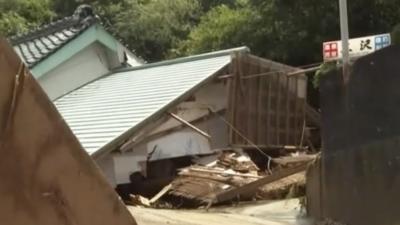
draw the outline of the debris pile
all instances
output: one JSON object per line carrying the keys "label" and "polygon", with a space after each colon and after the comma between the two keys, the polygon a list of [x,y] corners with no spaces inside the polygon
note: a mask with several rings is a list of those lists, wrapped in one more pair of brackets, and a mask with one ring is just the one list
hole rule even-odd
{"label": "debris pile", "polygon": [[204,205],[208,206],[227,202],[260,199],[280,199],[288,196],[293,197],[299,196],[299,193],[304,193],[305,179],[305,170],[308,163],[316,157],[313,155],[300,154],[298,153],[277,158],[265,159],[270,161],[271,168],[262,171],[245,152],[238,150],[230,150],[228,151],[222,151],[214,155],[199,157],[193,159],[193,165],[180,169],[175,179],[150,200],[136,195],[131,197],[131,203],[135,205],[158,207],[195,207]]}
{"label": "debris pile", "polygon": [[206,162],[213,158],[212,156],[203,159],[201,158],[197,160],[198,164],[181,170],[178,177],[171,183],[172,186],[169,194],[179,197],[183,197],[192,200],[198,201],[204,203],[208,203],[212,202],[216,194],[223,192],[226,190],[244,185],[263,177],[258,175],[259,169],[251,160],[248,156],[242,153],[234,152],[224,152],[217,156],[213,157],[216,159],[204,165],[204,162]]}

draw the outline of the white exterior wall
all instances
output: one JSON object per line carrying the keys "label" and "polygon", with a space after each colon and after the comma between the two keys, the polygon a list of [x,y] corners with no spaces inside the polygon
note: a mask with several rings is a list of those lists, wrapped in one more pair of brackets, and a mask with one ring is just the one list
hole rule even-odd
{"label": "white exterior wall", "polygon": [[194,131],[185,128],[184,130],[171,133],[171,134],[160,137],[148,142],[146,146],[148,154],[154,150],[154,152],[149,160],[154,161],[164,159],[175,158],[184,156],[209,154],[213,153],[211,150],[211,144],[209,140],[205,137],[201,135]]}
{"label": "white exterior wall", "polygon": [[53,100],[105,74],[109,71],[108,66],[107,57],[104,48],[99,44],[96,43],[89,46],[71,58],[39,78],[38,81],[52,101]]}
{"label": "white exterior wall", "polygon": [[[195,123],[197,127],[211,135],[211,141],[187,127],[171,133],[151,138],[147,141],[135,146],[131,152],[122,153],[113,156],[116,180],[118,184],[129,183],[129,176],[134,172],[141,171],[145,174],[143,163],[146,162],[147,156],[155,147],[156,151],[152,154],[151,161],[169,158],[182,157],[180,156],[207,154],[212,153],[212,149],[222,148],[228,146],[228,131],[227,127],[223,121],[217,117],[214,116],[206,120]],[[226,108],[227,98],[226,87],[221,83],[211,83],[194,94],[195,101],[189,102],[183,102],[176,107],[178,115],[189,122],[203,117],[209,114],[208,109],[210,106],[215,112]],[[152,135],[162,132],[181,125],[182,124],[171,118],[154,129],[149,133]]]}
{"label": "white exterior wall", "polygon": [[142,172],[145,176],[146,169],[145,164],[147,156],[147,153],[145,148],[138,148],[137,151],[120,154],[113,154],[114,167],[116,182],[118,184],[130,183],[129,176],[134,172]]}
{"label": "white exterior wall", "polygon": [[[227,89],[222,82],[218,83],[211,83],[205,87],[200,89],[195,95],[194,93],[195,101],[189,101],[180,103],[176,108],[177,110],[176,114],[180,117],[190,122],[203,117],[209,114],[208,108],[210,108],[215,112],[219,111],[226,108],[227,98]],[[170,129],[177,126],[181,125],[181,123],[172,118],[171,118],[165,122],[152,131],[151,135]]]}

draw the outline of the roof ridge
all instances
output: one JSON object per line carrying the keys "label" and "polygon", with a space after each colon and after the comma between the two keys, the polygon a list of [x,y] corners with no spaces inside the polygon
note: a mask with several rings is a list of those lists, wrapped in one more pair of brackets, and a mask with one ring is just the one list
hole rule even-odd
{"label": "roof ridge", "polygon": [[123,68],[119,68],[112,71],[109,73],[114,73],[125,72],[144,69],[160,66],[171,65],[181,63],[188,62],[216,57],[225,56],[225,55],[229,55],[235,52],[241,52],[250,53],[250,49],[246,46],[242,46],[240,47],[234,48],[217,51],[210,52],[201,54],[183,57],[167,60],[153,63],[145,64],[133,67]]}
{"label": "roof ridge", "polygon": [[38,27],[33,30],[17,35],[11,37],[10,40],[13,45],[16,45],[43,37],[44,36],[50,35],[57,31],[60,31],[68,28],[75,27],[79,29],[85,28],[90,26],[100,21],[99,17],[94,13],[92,7],[89,5],[80,5],[75,11],[72,16],[65,17],[63,18]]}

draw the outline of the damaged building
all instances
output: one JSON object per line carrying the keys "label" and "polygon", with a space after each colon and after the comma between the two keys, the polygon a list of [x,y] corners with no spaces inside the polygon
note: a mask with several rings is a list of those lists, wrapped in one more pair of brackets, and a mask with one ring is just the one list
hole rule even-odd
{"label": "damaged building", "polygon": [[295,152],[311,145],[309,137],[309,127],[319,127],[319,114],[306,104],[307,79],[302,70],[251,55],[248,48],[242,47],[154,63],[146,64],[118,41],[103,27],[98,17],[88,5],[82,5],[72,15],[24,34],[9,38],[16,52],[31,70],[33,75],[60,112],[86,151],[97,163],[109,182],[121,193],[146,193],[150,196],[155,194],[178,175],[181,169],[204,161],[203,156],[216,159],[227,154],[231,156],[231,162],[245,158],[254,162],[257,169],[244,171],[226,164],[223,168],[245,173],[251,172],[253,177],[262,178],[253,171],[268,172],[272,160],[270,156],[284,156],[288,152]]}
{"label": "damaged building", "polygon": [[286,149],[302,149],[304,145],[304,135],[307,81],[301,70],[254,56],[249,53],[249,49],[242,47],[128,68],[116,70],[57,99],[55,104],[87,152],[94,158],[109,180],[115,186],[120,185],[121,189],[128,188],[132,180],[136,182],[151,178],[158,186],[153,194],[172,179],[178,169],[192,164],[192,160],[198,156],[214,154],[215,152],[233,148],[255,151],[260,149],[264,151]]}

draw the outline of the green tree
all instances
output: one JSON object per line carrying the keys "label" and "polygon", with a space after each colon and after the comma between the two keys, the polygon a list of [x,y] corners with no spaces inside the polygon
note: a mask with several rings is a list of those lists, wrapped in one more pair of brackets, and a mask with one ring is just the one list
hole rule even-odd
{"label": "green tree", "polygon": [[235,5],[237,0],[199,0],[200,4],[202,7],[204,12],[207,12],[215,7],[222,5],[233,6]]}
{"label": "green tree", "polygon": [[[340,39],[338,2],[330,0],[304,0],[300,1],[288,0],[241,0],[237,0],[234,5],[218,6],[212,9],[202,18],[200,23],[190,34],[188,40],[184,41],[180,51],[182,55],[208,51],[243,45],[249,46],[254,54],[293,65],[303,65],[322,61],[321,42]],[[400,2],[396,0],[354,0],[349,2],[349,28],[351,37],[357,37],[390,31],[394,25],[400,22],[400,8],[396,6]]]}
{"label": "green tree", "polygon": [[72,15],[72,14],[79,4],[84,3],[79,0],[52,0],[52,8],[56,13],[59,18],[64,17]]}
{"label": "green tree", "polygon": [[55,15],[51,8],[51,4],[50,0],[12,0],[14,1],[6,0],[0,0],[0,34],[5,36],[9,36],[25,32],[46,22],[50,22]]}
{"label": "green tree", "polygon": [[181,40],[186,38],[190,31],[197,23],[201,14],[200,6],[197,0],[176,0],[172,1],[158,0],[139,1],[137,0],[130,0],[122,6],[123,8],[112,20],[113,25],[112,29],[117,35],[123,39],[125,43],[139,55],[150,61],[160,60],[169,56],[170,52],[174,52],[177,45]]}
{"label": "green tree", "polygon": [[248,45],[250,47],[256,47],[253,45],[258,39],[258,32],[254,32],[257,25],[258,16],[252,8],[247,6],[239,6],[235,8],[232,8],[226,5],[221,5],[212,9],[202,17],[198,26],[192,30],[188,37],[188,39],[180,43],[180,47],[178,53],[181,55],[187,55],[228,48],[244,45]]}

